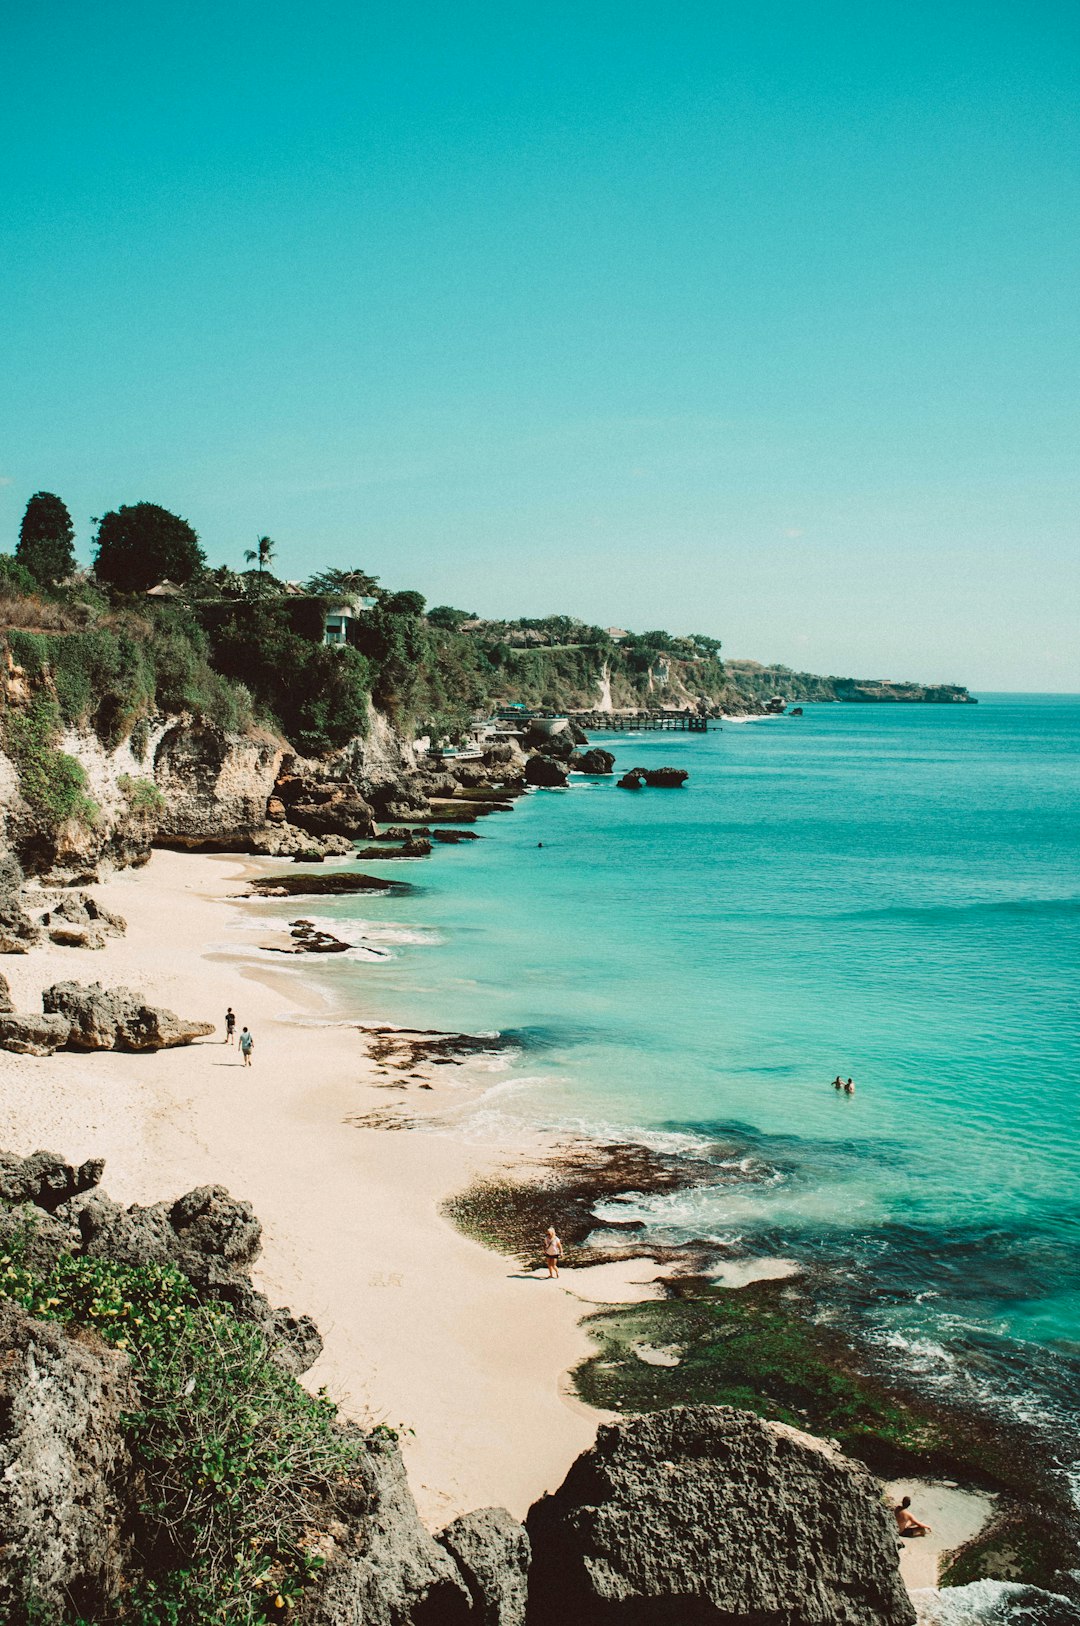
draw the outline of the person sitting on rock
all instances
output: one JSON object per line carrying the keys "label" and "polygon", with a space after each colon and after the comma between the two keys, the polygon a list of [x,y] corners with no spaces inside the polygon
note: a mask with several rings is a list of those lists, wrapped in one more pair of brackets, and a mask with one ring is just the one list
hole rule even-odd
{"label": "person sitting on rock", "polygon": [[893,1510],[899,1533],[903,1537],[911,1537],[924,1536],[931,1533],[931,1527],[915,1518],[909,1511],[911,1501],[910,1497],[905,1496]]}

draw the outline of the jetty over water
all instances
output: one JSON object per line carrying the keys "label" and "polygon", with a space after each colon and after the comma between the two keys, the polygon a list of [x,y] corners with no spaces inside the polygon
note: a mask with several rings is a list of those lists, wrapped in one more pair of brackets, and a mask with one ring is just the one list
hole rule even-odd
{"label": "jetty over water", "polygon": [[[704,714],[683,709],[647,709],[614,711],[594,710],[577,710],[559,711],[512,706],[501,709],[492,720],[498,727],[523,732],[531,724],[571,722],[583,730],[594,732],[707,732],[710,726],[710,719]],[[713,719],[712,728],[721,726]]]}
{"label": "jetty over water", "polygon": [[676,732],[707,732],[709,727],[709,717],[696,712],[670,709],[666,710],[645,710],[634,712],[575,711],[568,713],[570,719],[586,730],[614,732]]}

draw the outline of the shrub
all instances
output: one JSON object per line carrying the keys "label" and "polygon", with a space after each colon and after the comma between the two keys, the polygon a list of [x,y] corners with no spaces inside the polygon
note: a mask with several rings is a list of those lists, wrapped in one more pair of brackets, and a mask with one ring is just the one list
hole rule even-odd
{"label": "shrub", "polygon": [[0,1292],[38,1318],[94,1330],[107,1344],[128,1354],[138,1389],[140,1408],[125,1415],[122,1425],[134,1460],[138,1502],[134,1534],[136,1566],[143,1574],[121,1601],[119,1619],[143,1626],[232,1626],[281,1617],[321,1562],[309,1546],[312,1525],[328,1488],[353,1470],[365,1446],[336,1425],[336,1409],[323,1393],[314,1398],[278,1366],[261,1332],[217,1306],[201,1304],[185,1276],[168,1266],[129,1267],[105,1260],[63,1256],[47,1275],[28,1269],[17,1246],[0,1260]]}
{"label": "shrub", "polygon": [[72,818],[91,826],[97,823],[99,810],[86,794],[86,775],[79,761],[55,748],[62,721],[58,701],[46,690],[40,690],[24,708],[9,707],[4,717],[3,732],[5,749],[15,764],[23,797],[27,804],[53,828]]}

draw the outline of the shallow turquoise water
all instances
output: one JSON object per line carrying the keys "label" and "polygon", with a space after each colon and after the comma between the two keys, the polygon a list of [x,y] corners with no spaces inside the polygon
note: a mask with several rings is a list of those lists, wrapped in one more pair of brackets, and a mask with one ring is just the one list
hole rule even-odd
{"label": "shallow turquoise water", "polygon": [[[673,763],[691,770],[685,790],[624,792],[611,781],[575,781],[570,792],[541,792],[476,826],[484,838],[417,863],[381,867],[416,884],[409,895],[328,905],[323,915],[367,921],[391,957],[318,968],[347,1009],[412,1025],[516,1032],[524,1049],[479,1112],[601,1131],[690,1137],[686,1144],[734,1168],[733,1183],[622,1206],[673,1238],[712,1237],[745,1247],[777,1248],[827,1265],[842,1309],[859,1315],[873,1336],[940,1377],[960,1354],[994,1355],[995,1377],[1017,1392],[1067,1392],[1080,1346],[1080,1183],[1077,1172],[1080,915],[1080,698],[986,696],[978,707],[808,707],[802,719],[767,719],[701,735],[613,737],[619,767]],[[828,1087],[837,1071],[857,1081],[853,1100]]]}

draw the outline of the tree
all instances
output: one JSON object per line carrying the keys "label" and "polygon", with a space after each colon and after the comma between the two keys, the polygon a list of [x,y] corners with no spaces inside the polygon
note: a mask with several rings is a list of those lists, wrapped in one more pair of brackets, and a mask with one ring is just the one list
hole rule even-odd
{"label": "tree", "polygon": [[375,595],[378,590],[378,578],[358,568],[344,569],[331,568],[315,574],[305,584],[307,592],[330,599],[350,599]]}
{"label": "tree", "polygon": [[423,615],[426,601],[423,595],[416,591],[406,590],[391,594],[385,601],[384,607],[390,615],[419,617]]}
{"label": "tree", "polygon": [[477,619],[475,612],[468,612],[449,606],[441,605],[434,607],[428,611],[427,618],[431,625],[443,629],[456,632],[465,622]]}
{"label": "tree", "polygon": [[246,550],[244,556],[246,562],[250,564],[257,563],[260,578],[268,568],[276,550],[276,546],[270,538],[264,535],[259,538],[255,550]]}
{"label": "tree", "polygon": [[66,579],[76,569],[73,547],[74,531],[69,511],[63,501],[51,492],[37,492],[30,498],[21,523],[19,539],[15,557],[41,587],[50,587]]}
{"label": "tree", "polygon": [[187,521],[155,504],[143,502],[108,512],[98,522],[94,566],[96,577],[122,592],[143,592],[165,579],[184,586],[203,565],[205,558],[196,533]]}

